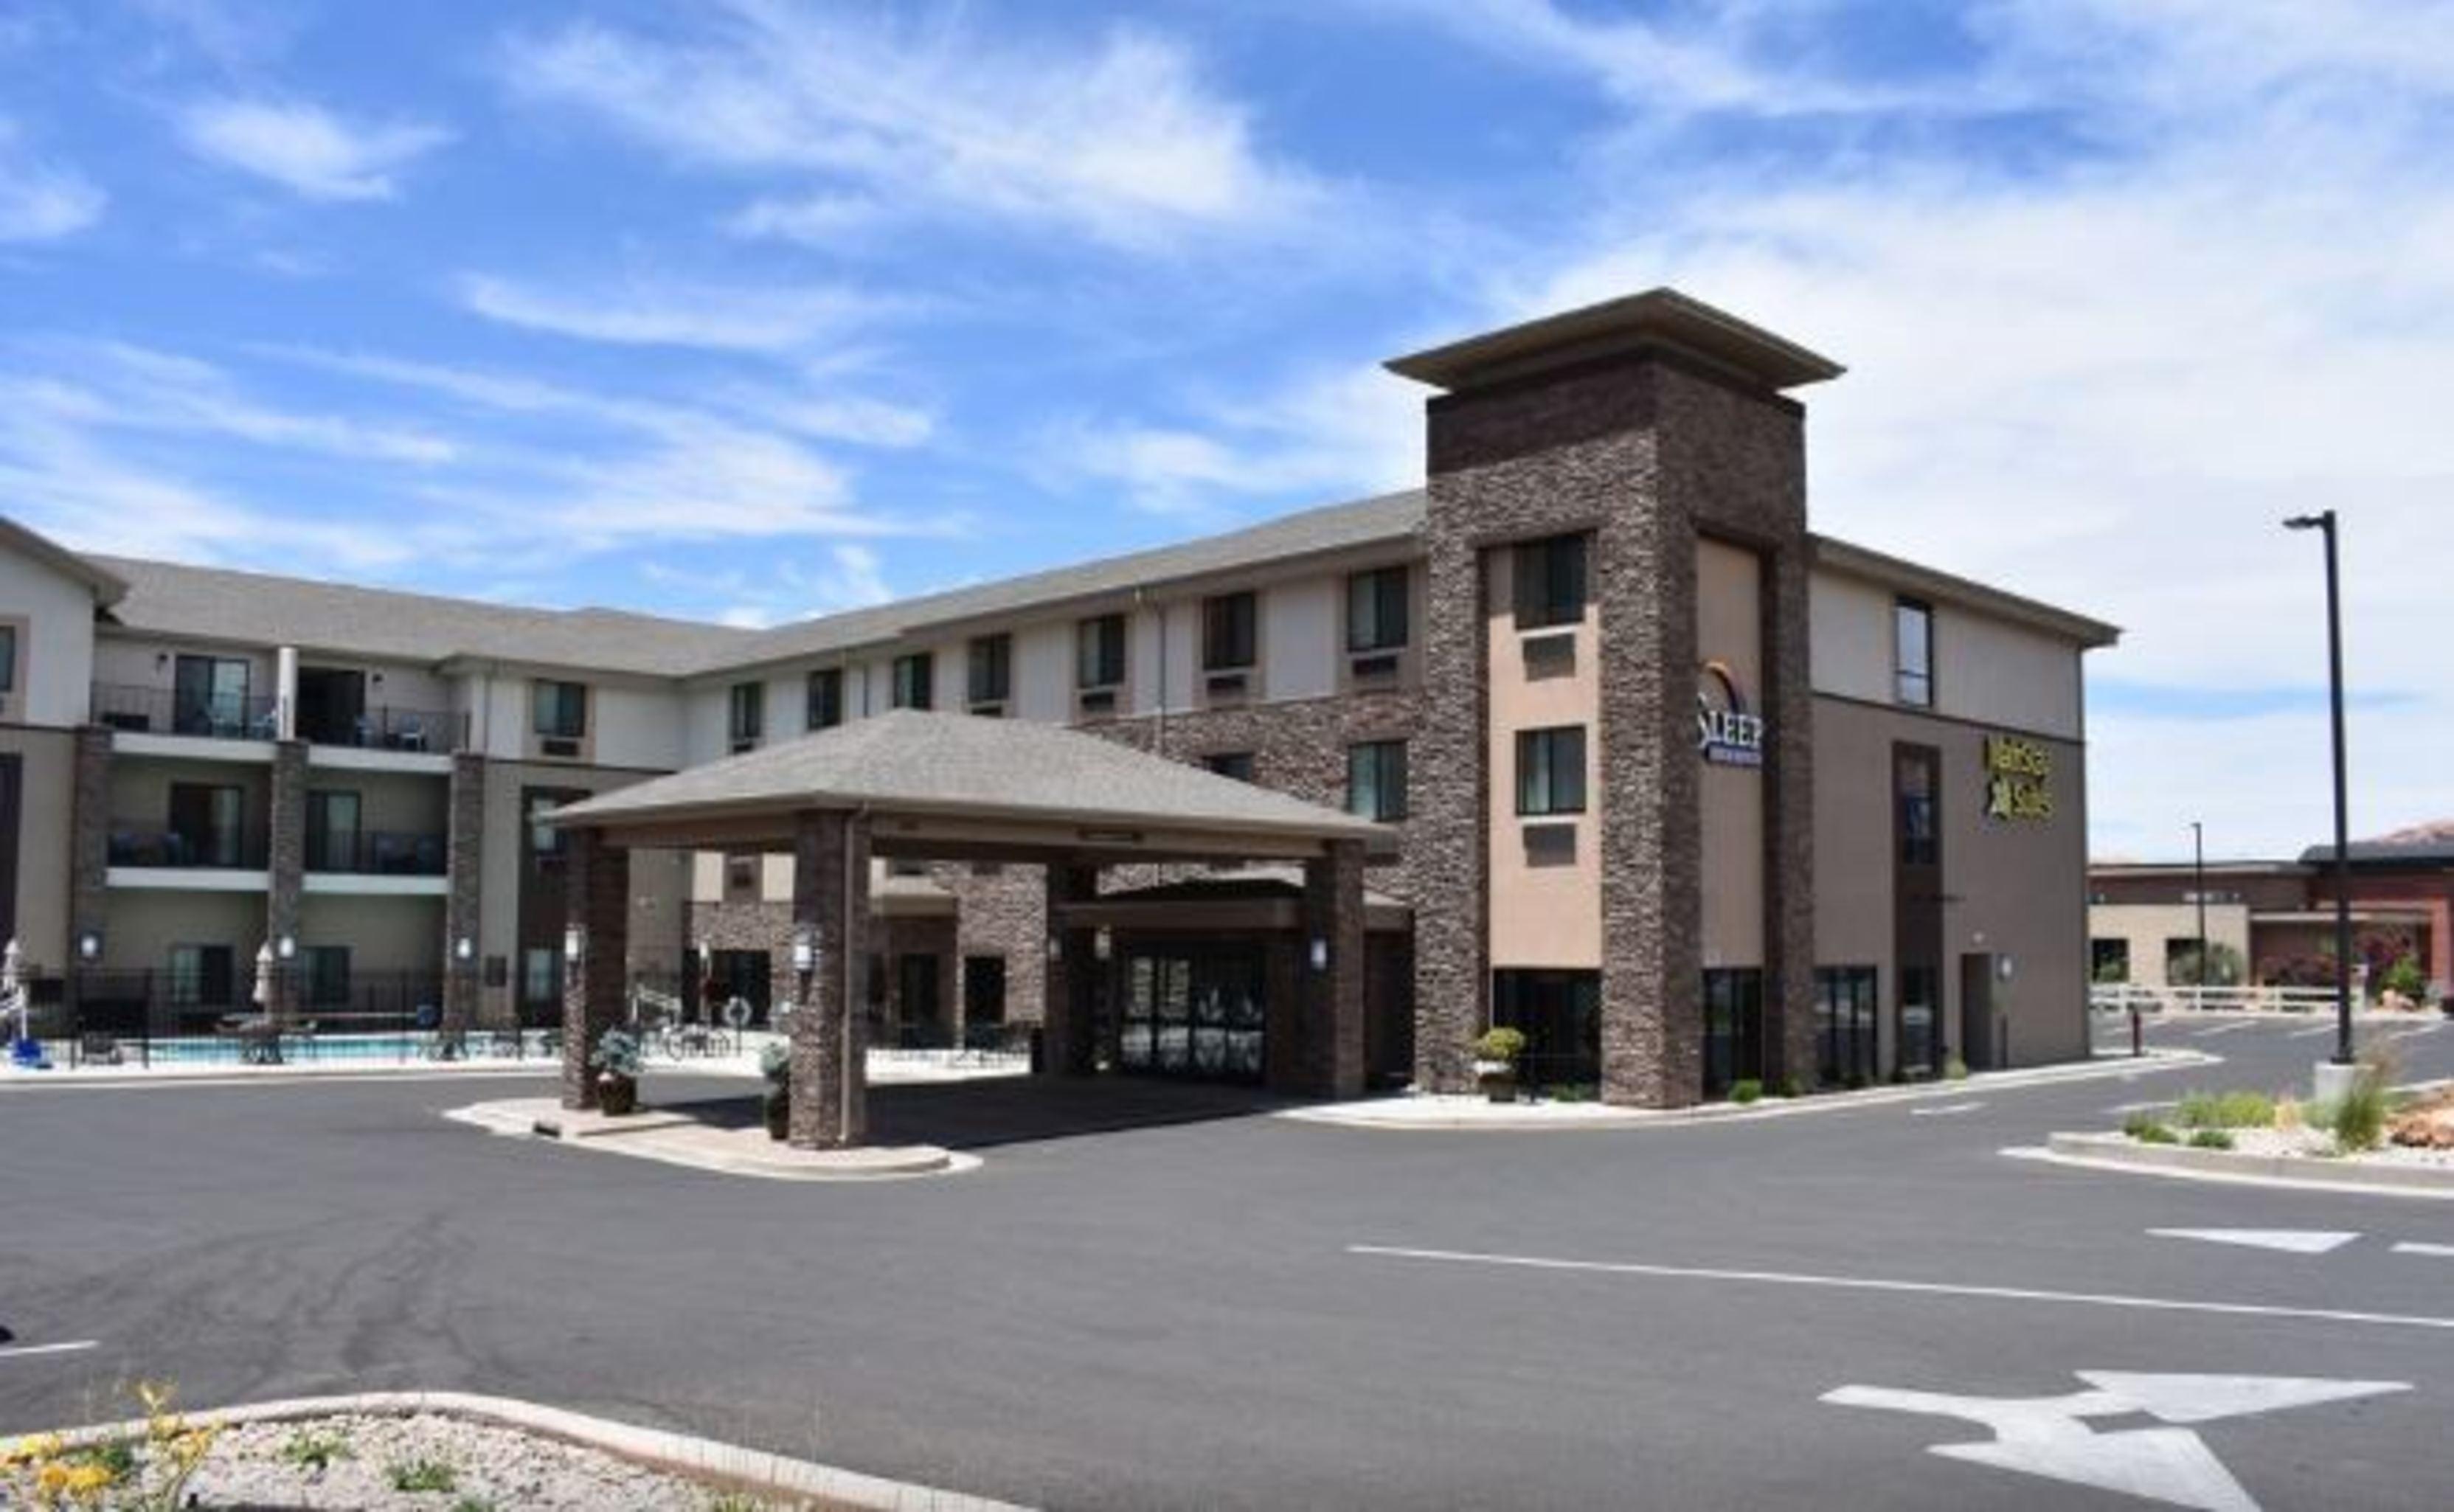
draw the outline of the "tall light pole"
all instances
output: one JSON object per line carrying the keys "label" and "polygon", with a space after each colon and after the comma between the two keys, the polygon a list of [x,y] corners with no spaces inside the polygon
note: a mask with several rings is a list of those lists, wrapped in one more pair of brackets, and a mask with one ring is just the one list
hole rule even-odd
{"label": "tall light pole", "polygon": [[2332,747],[2337,984],[2337,1042],[2334,1064],[2346,1067],[2354,1063],[2352,1009],[2352,935],[2349,890],[2348,816],[2343,669],[2339,576],[2338,526],[2336,512],[2330,509],[2312,515],[2297,515],[2283,522],[2287,530],[2320,530],[2323,536],[2328,628]]}
{"label": "tall light pole", "polygon": [[2203,821],[2194,821],[2190,824],[2194,834],[2194,895],[2197,910],[2197,982],[2200,1007],[2204,1008],[2204,990],[2208,983],[2209,964],[2208,960],[2207,902],[2205,879]]}

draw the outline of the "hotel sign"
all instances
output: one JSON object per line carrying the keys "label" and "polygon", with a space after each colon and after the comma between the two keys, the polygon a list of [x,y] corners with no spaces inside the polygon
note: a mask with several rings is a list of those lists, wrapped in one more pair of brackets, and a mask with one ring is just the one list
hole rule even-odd
{"label": "hotel sign", "polygon": [[1991,820],[2042,822],[2053,818],[2054,807],[2051,790],[2052,754],[2038,741],[2003,735],[1987,735],[1984,739],[1983,759],[1986,780],[1985,815]]}
{"label": "hotel sign", "polygon": [[1762,767],[1768,722],[1751,710],[1733,670],[1725,661],[1715,659],[1704,662],[1700,675],[1698,723],[1700,755],[1709,764],[1749,768]]}

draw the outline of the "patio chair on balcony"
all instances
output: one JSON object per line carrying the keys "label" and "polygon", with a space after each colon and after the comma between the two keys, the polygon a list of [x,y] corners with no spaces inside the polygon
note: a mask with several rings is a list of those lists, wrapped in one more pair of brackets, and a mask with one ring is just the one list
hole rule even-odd
{"label": "patio chair on balcony", "polygon": [[413,715],[403,718],[396,733],[395,739],[398,748],[407,751],[423,752],[428,749],[428,742],[422,720]]}

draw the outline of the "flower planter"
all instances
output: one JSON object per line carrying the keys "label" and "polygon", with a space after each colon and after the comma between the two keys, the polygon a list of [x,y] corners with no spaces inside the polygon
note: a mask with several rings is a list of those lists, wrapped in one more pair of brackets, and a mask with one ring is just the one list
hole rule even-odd
{"label": "flower planter", "polygon": [[1475,1068],[1479,1088],[1492,1103],[1515,1103],[1519,1099],[1519,1083],[1515,1066],[1509,1062],[1478,1061]]}
{"label": "flower planter", "polygon": [[635,1079],[608,1073],[599,1077],[597,1086],[599,1112],[610,1117],[623,1117],[635,1113],[637,1104],[637,1083]]}
{"label": "flower planter", "polygon": [[765,1098],[762,1109],[766,1130],[771,1140],[781,1142],[788,1139],[790,1119],[790,1101],[787,1096],[772,1093]]}

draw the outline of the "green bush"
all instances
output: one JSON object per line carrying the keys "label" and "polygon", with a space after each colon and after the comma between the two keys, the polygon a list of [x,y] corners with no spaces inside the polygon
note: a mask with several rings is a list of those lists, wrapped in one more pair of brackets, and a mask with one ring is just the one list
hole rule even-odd
{"label": "green bush", "polygon": [[1761,1081],[1756,1079],[1742,1079],[1733,1083],[1729,1094],[1730,1101],[1741,1105],[1752,1104],[1761,1098],[1764,1090]]}
{"label": "green bush", "polygon": [[1963,1059],[1956,1055],[1946,1058],[1942,1072],[1943,1079],[1955,1081],[1965,1080],[1969,1075],[1969,1069]]}
{"label": "green bush", "polygon": [[1487,1031],[1475,1042],[1474,1053],[1478,1059],[1506,1062],[1513,1066],[1522,1055],[1526,1047],[1526,1037],[1516,1028],[1501,1026]]}
{"label": "green bush", "polygon": [[772,1089],[785,1089],[790,1083],[791,1056],[788,1045],[779,1039],[765,1044],[760,1053],[759,1063],[760,1073]]}
{"label": "green bush", "polygon": [[2174,1131],[2162,1123],[2144,1114],[2135,1114],[2125,1120],[2122,1131],[2125,1136],[2139,1142],[2167,1144],[2179,1142]]}
{"label": "green bush", "polygon": [[2424,997],[2429,984],[2427,976],[2414,954],[2406,952],[2396,958],[2383,975],[2380,984],[2380,992],[2392,992],[2416,1001]]}
{"label": "green bush", "polygon": [[635,1079],[640,1076],[642,1065],[642,1047],[638,1037],[627,1030],[618,1028],[606,1031],[588,1058],[593,1068],[617,1076]]}
{"label": "green bush", "polygon": [[338,1431],[322,1431],[302,1427],[293,1433],[280,1447],[279,1455],[282,1460],[297,1467],[320,1474],[335,1462],[352,1459],[354,1455],[349,1434]]}
{"label": "green bush", "polygon": [[2339,1150],[2347,1154],[2375,1150],[2383,1141],[2387,1119],[2392,1110],[2390,1090],[2392,1067],[2383,1057],[2365,1058],[2348,1094],[2326,1110],[2326,1121]]}
{"label": "green bush", "polygon": [[2194,1148],[2221,1150],[2232,1150],[2235,1142],[2232,1133],[2227,1129],[2220,1127],[2200,1127],[2192,1132],[2187,1142]]}
{"label": "green bush", "polygon": [[2217,1094],[2192,1092],[2182,1098],[2176,1112],[2176,1123],[2187,1129],[2268,1128],[2275,1123],[2275,1108],[2272,1099],[2257,1092],[2237,1090]]}
{"label": "green bush", "polygon": [[1565,1103],[1586,1103],[1598,1100],[1598,1089],[1591,1083],[1555,1083],[1542,1088],[1542,1096],[1549,1100]]}
{"label": "green bush", "polygon": [[1784,1077],[1780,1083],[1779,1095],[1785,1099],[1798,1099],[1807,1097],[1812,1089],[1797,1075],[1793,1074]]}
{"label": "green bush", "polygon": [[457,1469],[450,1461],[437,1458],[420,1458],[415,1460],[392,1462],[387,1466],[387,1479],[393,1489],[407,1493],[451,1493],[457,1486]]}

